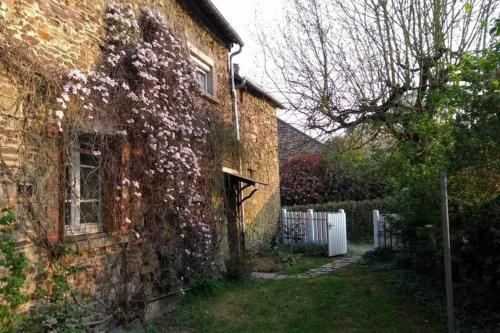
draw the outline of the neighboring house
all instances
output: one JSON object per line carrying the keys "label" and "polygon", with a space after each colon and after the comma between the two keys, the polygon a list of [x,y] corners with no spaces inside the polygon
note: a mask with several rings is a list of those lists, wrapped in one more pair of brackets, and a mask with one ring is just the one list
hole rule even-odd
{"label": "neighboring house", "polygon": [[310,136],[286,122],[278,118],[277,117],[278,129],[279,155],[280,164],[281,163],[291,157],[302,154],[307,153],[320,152],[322,143],[316,139]]}
{"label": "neighboring house", "polygon": [[[186,41],[206,100],[213,105],[235,130],[239,129],[240,142],[246,152],[239,161],[228,161],[219,169],[225,180],[225,203],[227,219],[216,229],[221,231],[217,238],[221,243],[221,258],[256,253],[275,236],[278,226],[280,204],[279,187],[279,168],[276,108],[281,107],[280,103],[254,83],[236,74],[235,81],[237,90],[234,104],[231,95],[231,73],[229,65],[232,46],[244,44],[238,35],[209,0],[164,0],[159,6],[174,30]],[[83,70],[92,69],[99,56],[103,33],[102,18],[107,1],[103,0],[81,2],[58,0],[50,1],[34,1],[0,0],[0,25],[9,38],[30,44],[30,48],[40,61],[65,70],[76,68]],[[106,223],[107,216],[103,215],[100,209],[95,210],[96,221],[83,228],[79,222],[83,201],[78,204],[63,199],[59,190],[61,178],[59,165],[47,166],[54,177],[43,181],[35,179],[36,186],[45,186],[49,197],[47,207],[37,207],[46,211],[51,224],[46,241],[71,246],[77,250],[74,260],[83,262],[85,269],[74,278],[79,287],[100,302],[110,305],[117,304],[113,295],[102,296],[110,281],[118,288],[123,281],[112,273],[123,269],[122,261],[127,252],[136,264],[133,269],[143,275],[170,267],[141,265],[141,258],[134,257],[127,248],[129,233]],[[28,148],[19,140],[23,117],[23,108],[15,103],[23,98],[23,92],[19,90],[18,79],[0,57],[0,155],[2,163],[12,172],[26,171],[19,151]],[[29,191],[34,184],[21,185],[0,174],[0,206],[20,207],[19,194]],[[99,172],[100,178],[86,184],[95,193],[109,182]],[[98,170],[98,166],[86,164],[80,154],[71,163],[90,170]],[[92,196],[87,202],[98,202],[99,207],[107,204],[108,196]],[[151,300],[164,297],[151,286],[137,286],[137,288],[151,288]],[[65,204],[71,204],[72,214],[70,220],[61,213]],[[147,0],[130,0],[136,9],[149,4]],[[174,281],[162,291],[167,294],[182,281]],[[80,228],[78,234],[69,233],[67,227],[74,224]],[[37,287],[32,280],[27,292],[33,292]],[[134,278],[123,283],[147,283]],[[32,244],[28,243],[24,248],[29,254]],[[36,261],[36,249],[29,257]],[[208,201],[218,203],[215,198],[203,198]],[[80,184],[71,191],[82,191]],[[235,120],[235,105],[240,119]],[[108,271],[106,280],[99,274]],[[153,249],[153,253],[169,249]]]}

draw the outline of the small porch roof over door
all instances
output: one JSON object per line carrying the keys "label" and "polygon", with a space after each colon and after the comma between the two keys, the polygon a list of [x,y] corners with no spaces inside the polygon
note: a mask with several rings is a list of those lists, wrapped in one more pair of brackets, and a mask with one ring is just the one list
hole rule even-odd
{"label": "small porch roof over door", "polygon": [[236,170],[225,167],[223,167],[222,170],[225,175],[232,177],[240,182],[250,186],[253,186],[259,189],[264,189],[269,185],[266,183],[260,182],[257,180],[247,177],[244,176],[238,173]]}
{"label": "small porch roof over door", "polygon": [[248,177],[246,177],[240,174],[235,170],[223,166],[222,170],[225,176],[229,177],[231,179],[239,182],[244,185],[239,187],[238,194],[242,193],[246,188],[252,187],[254,188],[249,195],[240,199],[238,203],[241,204],[246,200],[250,198],[257,190],[262,190],[267,188],[268,184],[264,183]]}

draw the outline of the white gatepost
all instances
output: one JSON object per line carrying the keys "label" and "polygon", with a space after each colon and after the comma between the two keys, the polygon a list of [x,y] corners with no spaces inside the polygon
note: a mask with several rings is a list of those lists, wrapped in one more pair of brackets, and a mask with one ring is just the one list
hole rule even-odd
{"label": "white gatepost", "polygon": [[282,219],[283,237],[283,243],[286,244],[287,244],[287,232],[288,226],[287,211],[286,209],[282,209]]}
{"label": "white gatepost", "polygon": [[341,238],[342,246],[343,244],[343,248],[342,250],[344,254],[347,254],[347,223],[346,214],[344,209],[340,209],[339,212],[341,214],[343,223],[343,237]]}
{"label": "white gatepost", "polygon": [[314,213],[313,209],[308,209],[307,214],[307,242],[310,243],[314,243],[316,238],[315,237],[314,218]]}
{"label": "white gatepost", "polygon": [[374,243],[374,247],[375,249],[379,248],[380,244],[379,243],[379,222],[380,214],[378,210],[374,210],[373,213],[373,227]]}

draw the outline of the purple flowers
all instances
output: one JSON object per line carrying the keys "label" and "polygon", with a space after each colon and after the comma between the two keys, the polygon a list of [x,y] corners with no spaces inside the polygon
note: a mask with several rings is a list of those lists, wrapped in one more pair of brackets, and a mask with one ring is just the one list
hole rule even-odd
{"label": "purple flowers", "polygon": [[[102,136],[111,135],[128,142],[142,151],[138,161],[141,167],[134,166],[135,174],[121,180],[114,186],[117,192],[130,188],[131,199],[142,201],[146,210],[149,203],[156,205],[163,203],[166,207],[177,207],[178,219],[184,222],[179,226],[179,236],[187,241],[189,237],[195,237],[192,243],[186,243],[186,255],[201,258],[213,247],[211,219],[203,213],[210,201],[199,191],[202,171],[200,166],[201,148],[206,141],[207,129],[205,113],[193,96],[199,92],[188,53],[182,49],[182,44],[167,28],[163,16],[156,10],[149,8],[144,10],[140,23],[148,26],[148,40],[142,38],[143,33],[131,5],[113,4],[107,9],[105,17],[107,40],[101,61],[94,71],[84,73],[74,69],[68,75],[62,93],[57,100],[60,108],[53,112],[62,132],[76,127],[89,128]],[[116,202],[129,199],[125,195],[118,193],[115,197]],[[106,155],[106,149],[92,152],[95,156]],[[135,224],[127,216],[125,224]]]}

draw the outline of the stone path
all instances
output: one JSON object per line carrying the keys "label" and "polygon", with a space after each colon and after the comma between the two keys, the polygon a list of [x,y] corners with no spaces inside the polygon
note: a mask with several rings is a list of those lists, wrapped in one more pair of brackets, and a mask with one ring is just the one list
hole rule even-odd
{"label": "stone path", "polygon": [[319,276],[327,274],[335,270],[339,269],[356,262],[360,259],[360,256],[345,256],[340,258],[336,259],[332,262],[316,268],[310,270],[304,273],[299,274],[287,275],[275,273],[269,273],[253,272],[252,277],[259,279],[272,279],[276,280],[285,279],[299,279],[310,278]]}

